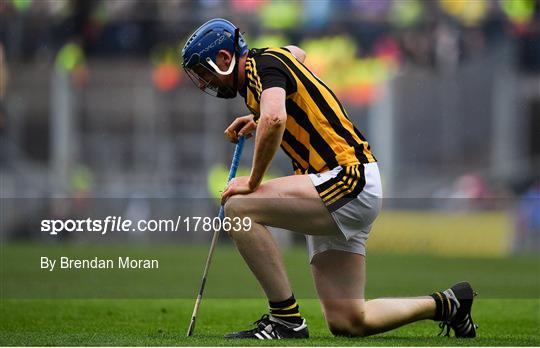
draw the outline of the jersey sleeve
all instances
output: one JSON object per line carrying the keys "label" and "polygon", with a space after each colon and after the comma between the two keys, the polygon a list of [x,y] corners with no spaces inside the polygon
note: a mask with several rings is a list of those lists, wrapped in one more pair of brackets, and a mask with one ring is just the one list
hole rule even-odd
{"label": "jersey sleeve", "polygon": [[286,66],[278,59],[272,56],[266,55],[257,56],[257,67],[263,90],[273,87],[279,87],[285,89],[287,95],[296,92],[296,81]]}

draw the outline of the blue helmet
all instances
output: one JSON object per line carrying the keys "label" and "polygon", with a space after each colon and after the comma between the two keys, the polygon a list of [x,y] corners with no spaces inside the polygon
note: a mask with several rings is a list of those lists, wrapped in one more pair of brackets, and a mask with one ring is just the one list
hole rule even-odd
{"label": "blue helmet", "polygon": [[[248,51],[248,45],[236,26],[224,19],[216,18],[205,23],[194,32],[187,41],[181,52],[182,58],[182,66],[196,85],[198,85],[197,81],[203,80],[197,72],[200,69],[204,69],[213,74],[228,75],[234,71],[234,78],[235,82],[234,91],[225,90],[222,88],[214,87],[208,82],[204,89],[212,89],[218,97],[227,98],[233,98],[236,94],[238,59]],[[234,55],[234,59],[227,71],[221,71],[216,64],[216,56],[220,50],[225,50]]]}

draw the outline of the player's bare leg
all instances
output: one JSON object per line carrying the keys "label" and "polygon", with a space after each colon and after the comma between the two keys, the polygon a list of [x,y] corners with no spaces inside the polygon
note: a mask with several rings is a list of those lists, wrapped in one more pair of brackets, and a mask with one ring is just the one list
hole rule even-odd
{"label": "player's bare leg", "polygon": [[281,301],[292,296],[292,292],[282,260],[280,251],[272,235],[263,225],[253,222],[251,229],[239,232],[229,232],[234,241],[237,248],[265,292],[269,301]]}
{"label": "player's bare leg", "polygon": [[290,176],[269,181],[259,186],[255,192],[245,195],[237,195],[230,197],[225,206],[226,216],[231,217],[251,218],[253,226],[248,230],[230,231],[231,236],[235,242],[236,246],[263,288],[269,299],[270,315],[265,314],[257,321],[254,329],[230,333],[224,337],[231,338],[252,338],[265,339],[288,338],[305,338],[309,337],[306,321],[301,317],[298,304],[293,296],[278,247],[265,225],[318,234],[332,234],[339,233],[332,218],[323,204],[308,176]]}
{"label": "player's bare leg", "polygon": [[364,298],[365,274],[365,260],[363,255],[347,252],[330,250],[325,252],[315,255],[312,261],[312,272],[323,310],[329,328],[335,335],[358,336],[365,336],[390,330],[408,323],[424,319],[432,319],[435,314],[435,302],[430,296],[419,298],[389,298],[372,300],[366,302]]}
{"label": "player's bare leg", "polygon": [[264,182],[255,192],[247,195],[237,195],[230,198],[225,205],[225,209],[227,217],[248,217],[253,221],[251,230],[231,231],[230,234],[241,254],[263,288],[270,301],[281,301],[291,296],[292,292],[287,278],[280,251],[273,237],[264,225],[267,225],[314,234],[337,234],[337,228],[310,180],[307,176],[289,176]]}

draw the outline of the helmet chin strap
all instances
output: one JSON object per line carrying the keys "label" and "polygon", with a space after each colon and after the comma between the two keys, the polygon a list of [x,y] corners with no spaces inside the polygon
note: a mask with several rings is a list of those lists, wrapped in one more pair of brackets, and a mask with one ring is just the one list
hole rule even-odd
{"label": "helmet chin strap", "polygon": [[227,71],[223,71],[209,58],[206,59],[206,61],[218,74],[223,75],[228,75],[233,73],[233,87],[228,87],[221,91],[218,91],[218,97],[228,99],[232,99],[236,97],[238,90],[238,71],[239,59],[240,51],[238,42],[239,40],[239,29],[237,28],[235,29],[234,48],[234,52],[231,63]]}
{"label": "helmet chin strap", "polygon": [[236,64],[236,54],[234,54],[232,58],[231,64],[230,64],[228,69],[225,71],[220,70],[220,68],[213,62],[211,58],[207,57],[206,60],[206,61],[216,72],[217,73],[221,75],[228,75],[232,73],[234,68]]}

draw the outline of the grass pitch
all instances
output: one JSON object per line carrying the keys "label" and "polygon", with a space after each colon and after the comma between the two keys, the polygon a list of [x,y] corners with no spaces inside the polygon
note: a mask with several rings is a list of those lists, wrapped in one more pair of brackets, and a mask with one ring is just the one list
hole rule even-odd
{"label": "grass pitch", "polygon": [[[266,303],[260,290],[234,249],[226,245],[219,246],[208,281],[206,294],[199,313],[195,335],[189,338],[185,336],[207,251],[207,247],[152,246],[148,247],[51,245],[2,245],[2,272],[0,312],[0,345],[111,346],[133,345],[138,346],[238,346],[255,345],[274,346],[540,346],[540,266],[538,256],[500,259],[452,259],[419,255],[372,254],[368,256],[368,277],[367,294],[369,298],[394,295],[401,296],[424,294],[463,279],[469,279],[480,294],[474,306],[473,317],[480,326],[477,339],[465,340],[436,336],[439,330],[434,321],[423,321],[374,337],[352,339],[332,337],[325,325],[320,308],[315,296],[304,249],[295,248],[285,252],[285,258],[302,313],[308,320],[311,336],[310,340],[268,341],[223,340],[223,334],[248,327],[266,311]],[[57,257],[61,255],[84,258],[128,255],[160,259],[160,271],[112,270],[79,270],[47,272],[39,269],[39,256]]]}
{"label": "grass pitch", "polygon": [[80,346],[122,346],[126,345],[143,346],[200,346],[256,345],[301,346],[492,346],[538,346],[540,342],[538,327],[539,300],[480,300],[474,305],[475,320],[480,324],[479,337],[471,340],[458,340],[446,337],[437,337],[438,328],[433,321],[419,322],[379,336],[352,339],[332,337],[326,328],[316,300],[301,300],[302,312],[309,322],[311,334],[310,340],[263,341],[226,340],[222,338],[225,333],[247,327],[250,321],[256,319],[265,309],[265,301],[253,299],[237,300],[209,299],[203,301],[194,337],[186,338],[185,334],[193,304],[193,300],[7,300],[2,303],[0,345]]}

